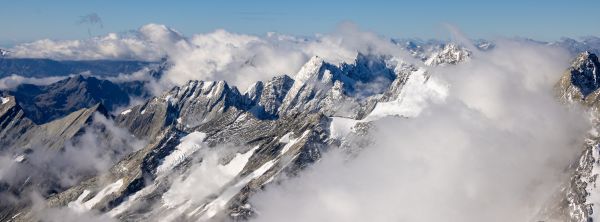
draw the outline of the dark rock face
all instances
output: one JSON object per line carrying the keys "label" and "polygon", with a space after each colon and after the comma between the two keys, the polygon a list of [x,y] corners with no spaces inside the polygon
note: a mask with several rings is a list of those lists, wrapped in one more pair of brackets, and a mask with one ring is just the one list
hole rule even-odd
{"label": "dark rock face", "polygon": [[583,95],[585,97],[600,88],[600,76],[598,76],[600,71],[600,63],[596,55],[588,52],[584,52],[576,60],[570,70],[571,76],[571,84],[577,87]]}
{"label": "dark rock face", "polygon": [[13,140],[21,134],[28,131],[36,125],[30,120],[26,117],[24,112],[20,106],[17,103],[16,99],[13,97],[3,97],[5,102],[0,106],[0,124],[1,128],[0,135],[0,150],[5,149],[13,144]]}
{"label": "dark rock face", "polygon": [[288,91],[290,90],[293,85],[294,81],[293,79],[286,75],[275,77],[270,81],[265,84],[261,82],[257,82],[255,86],[248,91],[246,96],[255,104],[251,111],[257,117],[266,119],[271,118],[276,118],[278,114],[277,113],[279,108],[282,104]]}

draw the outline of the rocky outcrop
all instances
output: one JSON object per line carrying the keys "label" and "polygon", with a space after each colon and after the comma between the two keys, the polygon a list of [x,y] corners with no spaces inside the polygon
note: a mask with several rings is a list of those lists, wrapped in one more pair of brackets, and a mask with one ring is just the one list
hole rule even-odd
{"label": "rocky outcrop", "polygon": [[30,130],[36,125],[26,117],[24,112],[17,102],[14,96],[1,97],[0,112],[0,151],[7,149],[11,145],[15,143],[14,141],[17,137],[18,139],[22,133]]}
{"label": "rocky outcrop", "polygon": [[390,86],[397,87],[399,81],[392,85],[396,79],[403,78],[403,74],[393,69],[386,58],[370,56],[359,54],[357,58],[353,64],[343,64],[339,67],[325,62],[320,57],[314,57],[309,60],[294,77],[294,83],[285,98],[279,110],[279,115],[294,115],[300,113],[305,113],[320,112],[330,116],[341,116],[353,118],[362,118],[365,114],[373,108],[376,102],[384,93],[389,91]]}
{"label": "rocky outcrop", "polygon": [[583,52],[574,60],[570,68],[565,73],[557,85],[557,89],[559,90],[559,94],[563,100],[572,101],[584,101],[585,104],[590,105],[596,102],[598,95],[597,89],[600,88],[600,78],[598,78],[600,67],[600,63],[597,56],[589,52]]}
{"label": "rocky outcrop", "polygon": [[577,56],[572,63],[571,67],[566,70],[559,82],[555,85],[555,89],[560,100],[569,104],[580,104],[589,109],[594,129],[591,132],[586,142],[581,148],[582,151],[578,161],[572,165],[569,171],[572,175],[570,180],[561,188],[560,196],[554,199],[554,204],[547,210],[548,214],[547,221],[567,221],[582,222],[593,221],[592,216],[597,213],[599,205],[592,200],[592,193],[598,192],[596,187],[598,174],[597,170],[599,166],[598,161],[600,139],[596,133],[599,127],[598,116],[600,86],[597,81],[598,57],[594,54],[586,51]]}

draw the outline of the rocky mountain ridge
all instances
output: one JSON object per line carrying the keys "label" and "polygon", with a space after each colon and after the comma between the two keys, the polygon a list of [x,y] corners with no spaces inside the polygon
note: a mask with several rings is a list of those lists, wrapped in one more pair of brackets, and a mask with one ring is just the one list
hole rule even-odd
{"label": "rocky mountain ridge", "polygon": [[[148,145],[125,157],[110,169],[108,173],[94,177],[48,198],[51,207],[69,207],[82,210],[96,209],[121,219],[187,220],[219,218],[244,218],[252,215],[252,209],[247,206],[247,198],[267,183],[275,179],[281,174],[291,174],[317,160],[332,141],[329,139],[330,116],[335,115],[357,118],[369,112],[377,102],[393,98],[391,91],[398,90],[411,72],[418,69],[411,66],[394,67],[387,58],[359,55],[353,64],[332,65],[317,57],[312,58],[294,77],[278,76],[264,83],[259,81],[243,93],[223,81],[191,81],[166,93],[123,111],[115,117],[116,125],[126,129],[137,137],[149,141]],[[216,165],[234,170],[212,196],[202,199],[186,200],[184,204],[165,204],[164,199],[170,194],[169,188],[186,179],[186,172],[193,171],[194,161],[201,157],[201,150],[209,150],[231,144],[242,149],[221,157]],[[152,196],[163,196],[163,201],[153,201],[148,207],[155,210],[144,213],[133,210]],[[15,218],[25,220],[35,219],[35,214],[31,212]],[[335,104],[354,104],[344,112]],[[376,84],[384,89],[368,88],[367,84]],[[189,146],[188,140],[196,141]]]}

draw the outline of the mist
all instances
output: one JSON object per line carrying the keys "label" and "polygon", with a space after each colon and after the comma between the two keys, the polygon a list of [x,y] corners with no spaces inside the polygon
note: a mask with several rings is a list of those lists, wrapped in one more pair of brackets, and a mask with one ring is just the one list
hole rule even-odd
{"label": "mist", "polygon": [[147,142],[137,139],[124,129],[119,128],[109,119],[99,114],[95,114],[90,125],[85,127],[81,134],[66,142],[64,148],[60,150],[51,150],[42,145],[35,145],[29,150],[19,150],[20,153],[10,153],[6,152],[0,155],[0,182],[11,189],[16,189],[23,192],[19,197],[12,197],[6,196],[0,197],[4,202],[9,198],[15,201],[29,201],[33,200],[30,194],[40,195],[46,197],[54,193],[68,188],[92,176],[105,174],[114,164],[126,155],[143,147]]}

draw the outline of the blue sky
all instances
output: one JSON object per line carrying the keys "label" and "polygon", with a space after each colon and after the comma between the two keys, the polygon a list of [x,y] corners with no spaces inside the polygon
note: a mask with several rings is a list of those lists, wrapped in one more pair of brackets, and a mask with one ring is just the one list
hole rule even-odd
{"label": "blue sky", "polygon": [[554,40],[564,36],[573,37],[592,35],[600,35],[600,0],[563,0],[531,1],[515,0],[493,1],[385,1],[381,0],[361,1],[321,1],[311,0],[279,1],[275,0],[261,1],[235,1],[231,0],[211,1],[96,1],[90,0],[64,1],[0,0],[0,44],[5,45],[44,38],[59,39],[75,39],[88,37],[88,26],[76,23],[80,17],[95,12],[102,18],[103,28],[95,26],[90,31],[94,35],[131,30],[148,23],[158,23],[167,25],[187,35],[210,31],[221,28],[234,32],[260,35],[270,31],[298,35],[308,35],[332,31],[339,22],[350,21],[358,24],[361,28],[391,37],[447,38],[443,24],[448,23],[458,27],[471,38],[492,38],[497,36],[512,37],[516,36],[533,38],[541,40]]}

